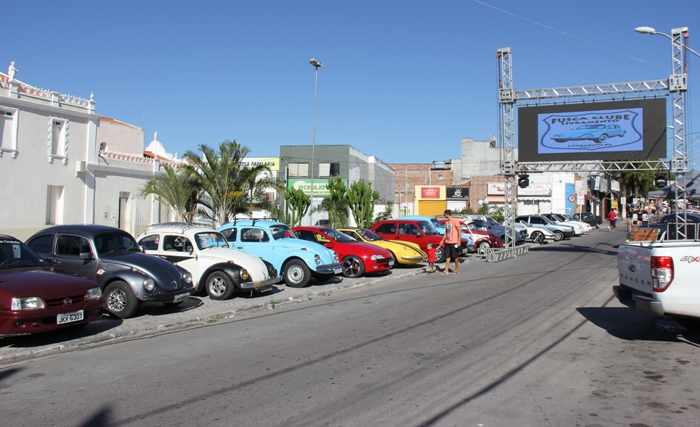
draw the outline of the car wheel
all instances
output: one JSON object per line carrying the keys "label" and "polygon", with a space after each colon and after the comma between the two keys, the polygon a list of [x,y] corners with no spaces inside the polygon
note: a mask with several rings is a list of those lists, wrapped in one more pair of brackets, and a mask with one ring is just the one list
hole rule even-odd
{"label": "car wheel", "polygon": [[554,139],[555,141],[561,143],[566,142],[566,139]]}
{"label": "car wheel", "polygon": [[436,249],[435,256],[436,262],[440,263],[445,261],[445,252],[443,247],[442,246],[438,246]]}
{"label": "car wheel", "polygon": [[216,271],[208,275],[205,286],[207,293],[212,300],[223,300],[228,299],[233,295],[234,287],[230,278],[224,272]]}
{"label": "car wheel", "polygon": [[596,229],[599,229],[600,227],[599,223],[598,225],[597,223],[595,226]]}
{"label": "car wheel", "polygon": [[477,247],[480,249],[486,249],[491,248],[491,244],[487,241],[485,240],[481,242],[480,242]]}
{"label": "car wheel", "polygon": [[342,272],[345,277],[352,278],[356,278],[362,276],[365,270],[362,260],[358,257],[352,255],[343,259],[342,264]]}
{"label": "car wheel", "polygon": [[283,275],[286,285],[295,288],[301,288],[307,285],[311,276],[310,270],[303,261],[297,260],[292,260],[285,266]]}
{"label": "car wheel", "polygon": [[542,232],[538,231],[534,231],[531,236],[534,243],[541,244],[544,242],[545,238],[544,234]]}
{"label": "car wheel", "polygon": [[138,301],[131,288],[129,285],[122,281],[116,281],[106,286],[103,296],[105,300],[105,309],[111,314],[122,319],[128,318],[134,315],[138,305]]}
{"label": "car wheel", "polygon": [[564,239],[564,235],[562,231],[557,231],[559,230],[555,231],[554,232],[555,235],[554,240],[556,241],[560,241]]}
{"label": "car wheel", "polygon": [[600,135],[596,141],[596,142],[601,143],[605,141],[608,138],[606,134],[601,134],[603,135]]}

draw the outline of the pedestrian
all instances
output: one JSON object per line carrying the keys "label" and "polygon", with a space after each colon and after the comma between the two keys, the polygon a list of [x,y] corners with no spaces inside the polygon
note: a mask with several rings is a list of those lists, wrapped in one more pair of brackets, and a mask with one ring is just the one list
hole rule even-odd
{"label": "pedestrian", "polygon": [[637,227],[639,223],[639,216],[637,211],[633,209],[630,219],[629,223],[628,232],[630,232],[634,231]]}
{"label": "pedestrian", "polygon": [[444,275],[450,274],[450,269],[449,269],[451,260],[454,260],[455,266],[454,273],[455,275],[459,274],[458,246],[460,245],[461,239],[461,226],[459,220],[453,217],[450,209],[444,211],[444,215],[447,220],[445,224],[445,234],[439,245],[444,248],[446,261],[445,270],[441,273]]}
{"label": "pedestrian", "polygon": [[432,243],[428,243],[427,246],[427,252],[426,250],[427,256],[428,266],[427,273],[432,273],[436,271],[434,263],[436,262],[436,252],[437,248],[433,247]]}
{"label": "pedestrian", "polygon": [[615,209],[614,209],[609,212],[608,217],[610,230],[613,231],[616,229],[616,223],[617,215]]}

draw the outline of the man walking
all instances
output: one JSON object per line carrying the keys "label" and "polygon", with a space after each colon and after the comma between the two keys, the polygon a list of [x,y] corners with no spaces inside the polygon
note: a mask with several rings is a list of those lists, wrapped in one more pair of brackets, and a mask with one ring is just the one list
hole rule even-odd
{"label": "man walking", "polygon": [[441,274],[446,275],[450,273],[449,269],[451,260],[454,260],[455,265],[454,274],[459,274],[459,265],[458,252],[457,248],[459,247],[461,240],[461,229],[459,220],[453,217],[451,210],[445,210],[444,214],[447,220],[445,227],[446,231],[440,244],[444,249],[446,262],[445,269]]}
{"label": "man walking", "polygon": [[612,230],[613,232],[616,228],[616,222],[617,214],[614,208],[609,212],[608,216],[608,218],[610,225],[611,232]]}

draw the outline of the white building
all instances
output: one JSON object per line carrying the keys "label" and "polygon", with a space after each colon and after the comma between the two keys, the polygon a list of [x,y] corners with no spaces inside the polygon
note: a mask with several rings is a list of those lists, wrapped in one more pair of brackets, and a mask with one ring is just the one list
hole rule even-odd
{"label": "white building", "polygon": [[95,110],[96,103],[92,95],[88,98],[82,98],[32,86],[17,79],[17,70],[12,61],[7,74],[0,73],[0,181],[4,183],[3,197],[7,207],[0,212],[0,231],[24,240],[34,233],[52,224],[89,224],[93,223],[117,226],[136,234],[148,224],[168,215],[166,208],[162,208],[150,198],[138,198],[138,190],[146,180],[159,170],[161,163],[177,159],[143,157],[143,129],[115,120],[102,117]]}

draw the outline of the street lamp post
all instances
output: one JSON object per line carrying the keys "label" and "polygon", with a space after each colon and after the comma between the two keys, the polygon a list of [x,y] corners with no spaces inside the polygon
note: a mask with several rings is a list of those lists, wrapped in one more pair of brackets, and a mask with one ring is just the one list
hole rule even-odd
{"label": "street lamp post", "polygon": [[315,151],[316,123],[317,99],[318,75],[318,69],[324,65],[320,62],[313,58],[310,59],[310,64],[315,67],[315,78],[314,101],[314,113],[313,124],[312,143],[311,162],[310,166],[311,170],[311,181],[310,202],[309,225],[313,225],[313,214],[314,182],[314,173]]}
{"label": "street lamp post", "polygon": [[[656,31],[653,27],[643,26],[641,27],[637,27],[634,31],[642,34],[657,35],[661,35],[673,41],[673,37],[665,33]],[[697,52],[686,45],[683,45],[683,48],[699,57],[700,57],[700,53]]]}

